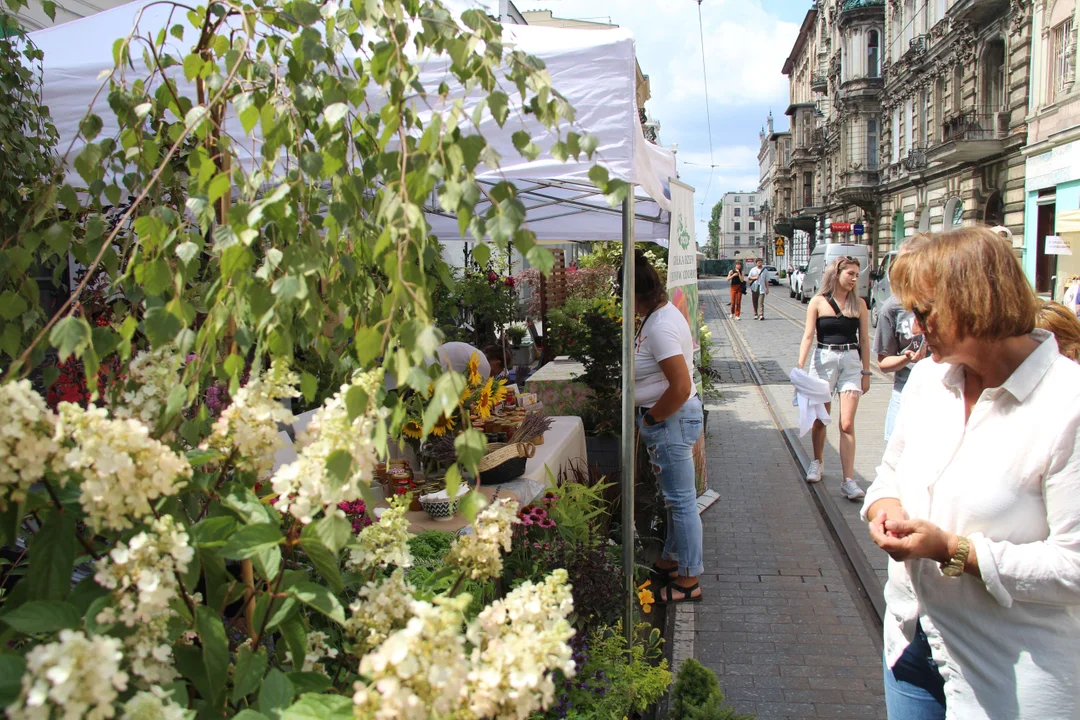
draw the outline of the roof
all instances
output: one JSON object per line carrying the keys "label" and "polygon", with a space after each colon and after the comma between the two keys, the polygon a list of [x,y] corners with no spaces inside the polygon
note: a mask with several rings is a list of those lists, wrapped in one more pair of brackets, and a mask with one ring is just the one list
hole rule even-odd
{"label": "roof", "polygon": [[802,52],[810,35],[810,33],[816,21],[818,11],[816,7],[810,9],[804,19],[794,46],[782,69],[782,73],[786,75],[790,75],[794,67],[795,61]]}

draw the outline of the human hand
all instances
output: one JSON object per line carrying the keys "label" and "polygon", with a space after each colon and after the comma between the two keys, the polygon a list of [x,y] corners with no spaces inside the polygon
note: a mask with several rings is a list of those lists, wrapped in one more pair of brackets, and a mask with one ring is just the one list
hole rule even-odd
{"label": "human hand", "polygon": [[862,391],[864,394],[869,392],[870,388],[870,381],[871,379],[869,375],[862,375]]}
{"label": "human hand", "polygon": [[917,519],[913,520],[884,518],[878,530],[871,523],[871,535],[875,543],[897,561],[926,558],[939,562],[947,562],[953,555],[952,544],[954,536],[929,521]]}

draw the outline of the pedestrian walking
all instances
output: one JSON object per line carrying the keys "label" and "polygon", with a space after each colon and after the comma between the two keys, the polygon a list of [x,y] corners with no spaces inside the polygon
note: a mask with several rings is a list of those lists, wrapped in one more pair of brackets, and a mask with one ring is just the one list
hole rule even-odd
{"label": "pedestrian walking", "polygon": [[1071,309],[1060,303],[1049,301],[1041,301],[1036,314],[1035,323],[1036,327],[1050,331],[1055,336],[1061,355],[1080,363],[1080,320]]}
{"label": "pedestrian walking", "polygon": [[749,281],[755,315],[755,319],[764,321],[765,303],[765,297],[769,292],[768,280],[769,276],[768,270],[764,268],[763,259],[758,259],[754,268],[750,270],[747,276],[747,280]]}
{"label": "pedestrian walking", "polygon": [[1080,480],[1080,366],[1061,355],[1051,332],[1035,328],[1037,300],[1009,244],[987,228],[966,228],[942,234],[896,260],[891,271],[892,288],[916,319],[934,362],[920,362],[912,369],[892,437],[861,511],[874,542],[890,555],[884,623],[884,680],[889,720],[1080,717]]}
{"label": "pedestrian walking", "polygon": [[[911,366],[927,357],[922,335],[913,331],[914,315],[903,307],[894,292],[880,309],[878,324],[871,352],[876,355],[881,372],[894,375],[893,389],[885,420],[884,438],[887,445],[891,436],[901,400],[901,394],[911,371]],[[927,239],[927,235],[918,235],[902,243],[897,256],[910,251]]]}
{"label": "pedestrian walking", "polygon": [[743,273],[743,263],[737,260],[733,269],[728,274],[727,279],[730,283],[730,297],[729,314],[736,320],[741,320],[741,305],[747,281],[746,277]]}
{"label": "pedestrian walking", "polygon": [[695,469],[692,450],[703,429],[703,408],[692,379],[694,350],[690,328],[682,312],[668,301],[664,285],[644,254],[638,250],[635,256],[635,307],[637,315],[644,318],[634,339],[634,395],[638,428],[661,488],[667,511],[667,533],[662,556],[653,569],[670,584],[659,593],[660,602],[700,601],[702,595],[698,580],[703,571],[703,532],[697,505]]}
{"label": "pedestrian walking", "polygon": [[[840,450],[842,473],[841,493],[850,500],[858,500],[865,494],[854,479],[855,437],[854,422],[860,398],[870,387],[868,320],[867,306],[856,291],[860,269],[859,259],[847,256],[836,259],[825,271],[819,293],[809,303],[797,368],[830,383],[830,396],[840,393]],[[819,420],[815,420],[812,432],[813,458],[805,478],[811,483],[821,481],[823,472],[823,458],[827,427]],[[831,402],[825,408],[831,415]]]}

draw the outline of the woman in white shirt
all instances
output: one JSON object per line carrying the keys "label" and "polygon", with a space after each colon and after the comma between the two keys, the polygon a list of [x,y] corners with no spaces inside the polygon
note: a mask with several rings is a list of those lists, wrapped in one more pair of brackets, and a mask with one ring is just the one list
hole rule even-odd
{"label": "woman in white shirt", "polygon": [[703,409],[692,378],[694,364],[692,335],[687,321],[680,310],[668,302],[664,285],[644,254],[638,250],[635,255],[635,312],[643,319],[635,338],[634,370],[635,374],[634,396],[641,439],[645,445],[662,490],[667,510],[667,532],[663,555],[653,568],[668,585],[660,589],[659,602],[698,602],[702,597],[697,578],[703,571],[702,526],[698,512],[693,447],[703,430]]}
{"label": "woman in white shirt", "polygon": [[1062,356],[1051,333],[1033,328],[1037,300],[1009,245],[987,228],[967,228],[938,235],[917,249],[897,259],[890,273],[893,290],[912,313],[935,362],[916,365],[905,387],[895,429],[862,510],[873,540],[891,556],[886,593],[884,685],[890,720],[1016,718],[1045,720],[1080,717],[1080,490],[1080,366]]}

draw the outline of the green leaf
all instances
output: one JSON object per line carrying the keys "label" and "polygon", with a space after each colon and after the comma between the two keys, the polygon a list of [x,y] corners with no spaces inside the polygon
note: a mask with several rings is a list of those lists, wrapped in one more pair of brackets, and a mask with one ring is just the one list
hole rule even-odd
{"label": "green leaf", "polygon": [[24,503],[9,502],[6,510],[0,512],[0,547],[15,545],[19,525],[23,516],[24,507]]}
{"label": "green leaf", "polygon": [[540,245],[537,245],[526,252],[526,258],[531,265],[539,270],[546,275],[550,273],[554,266],[554,257],[551,251]]}
{"label": "green leaf", "polygon": [[176,416],[183,408],[187,401],[187,389],[182,385],[177,384],[171,389],[168,398],[165,413],[164,420],[168,420]]}
{"label": "green leaf", "polygon": [[353,464],[353,456],[346,450],[337,450],[330,454],[326,461],[327,476],[335,490],[343,486],[349,477]]}
{"label": "green leaf", "polygon": [[229,675],[229,645],[223,622],[215,611],[204,605],[198,605],[196,609],[196,627],[202,648],[202,655],[214,704],[221,705],[224,701],[225,686]]}
{"label": "green leaf", "polygon": [[364,414],[367,410],[369,401],[369,397],[366,391],[359,386],[354,385],[347,390],[345,399],[350,422]]}
{"label": "green leaf", "polygon": [[461,473],[458,465],[455,461],[447,470],[445,477],[446,490],[450,498],[455,498],[460,487],[462,480]]}
{"label": "green leaf", "polygon": [[328,548],[332,553],[337,553],[348,543],[352,536],[352,526],[348,519],[337,516],[326,516],[306,526],[301,533],[301,538],[310,537],[317,540]]}
{"label": "green leaf", "polygon": [[[341,578],[338,555],[316,539],[301,537],[301,547],[311,560],[317,570],[333,592],[340,593],[344,591],[344,585]],[[308,525],[305,530],[312,525]]]}
{"label": "green leaf", "polygon": [[469,428],[455,438],[455,449],[458,461],[474,472],[480,461],[486,453],[487,447],[486,435],[474,428]]}
{"label": "green leaf", "polygon": [[470,250],[472,257],[481,268],[486,268],[490,260],[491,251],[489,246],[483,243],[479,243]]}
{"label": "green leaf", "polygon": [[257,554],[268,549],[277,547],[284,539],[278,526],[268,523],[259,523],[246,526],[234,534],[225,545],[221,555],[227,559],[238,560],[252,558]]}
{"label": "green leaf", "polygon": [[348,113],[348,106],[344,103],[334,103],[324,108],[324,118],[332,130]]}
{"label": "green leaf", "polygon": [[303,372],[301,376],[301,391],[305,400],[309,403],[313,402],[318,391],[318,380],[315,376],[308,372]]}
{"label": "green leaf", "polygon": [[199,255],[199,246],[191,241],[186,241],[178,246],[175,251],[177,256],[185,266],[186,265],[190,264],[193,259]]}
{"label": "green leaf", "polygon": [[6,320],[10,320],[25,313],[29,307],[26,302],[21,296],[9,291],[0,295],[0,317]]}
{"label": "green leaf", "polygon": [[185,56],[183,63],[183,68],[185,76],[188,81],[192,81],[198,76],[202,69],[204,61],[198,54],[193,53]]}
{"label": "green leaf", "polygon": [[58,351],[61,362],[65,361],[74,354],[80,356],[89,345],[92,338],[91,328],[84,318],[70,315],[63,318],[54,325],[50,333],[50,342]]}
{"label": "green leaf", "polygon": [[355,334],[354,348],[356,353],[357,359],[361,366],[365,367],[371,363],[381,352],[382,340],[383,334],[374,328],[366,327],[358,327]]}
{"label": "green leaf", "polygon": [[287,674],[294,687],[296,693],[300,694],[309,693],[319,693],[324,692],[332,688],[333,684],[329,678],[323,673],[314,672],[295,671]]}
{"label": "green leaf", "polygon": [[226,516],[219,516],[202,520],[191,527],[188,531],[192,547],[205,548],[222,547],[236,530],[237,523],[233,518]]}
{"label": "green leaf", "polygon": [[286,275],[276,280],[272,287],[272,293],[278,297],[281,301],[290,302],[293,300],[303,300],[307,295],[307,286],[301,277]]}
{"label": "green leaf", "polygon": [[485,497],[482,493],[474,491],[470,491],[461,499],[458,506],[461,513],[470,523],[474,522],[477,515],[488,503]]}
{"label": "green leaf", "polygon": [[266,676],[259,693],[259,711],[270,718],[279,718],[292,702],[295,694],[292,684],[286,675],[277,668],[273,668]]}
{"label": "green leaf", "polygon": [[21,680],[26,670],[26,661],[22,656],[14,654],[0,655],[0,707],[7,707],[14,703],[21,692]]}
{"label": "green leaf", "polygon": [[74,518],[71,513],[52,511],[43,514],[43,527],[32,539],[29,546],[30,562],[25,580],[28,584],[28,600],[65,600],[69,594],[74,563],[78,543]]}
{"label": "green leaf", "polygon": [[62,629],[75,628],[80,626],[82,618],[77,608],[68,602],[50,600],[26,602],[0,617],[7,625],[22,633],[29,634],[57,632]]}
{"label": "green leaf", "polygon": [[188,679],[202,697],[208,700],[212,695],[212,691],[207,674],[207,670],[203,661],[200,649],[192,645],[178,644],[174,649],[175,666],[182,676]]}
{"label": "green leaf", "polygon": [[609,173],[605,167],[599,165],[595,165],[589,170],[588,175],[590,179],[599,189],[603,190],[607,184],[609,179]]}
{"label": "green leaf", "polygon": [[43,10],[50,20],[55,21],[56,3],[52,0],[42,0],[42,6]]}
{"label": "green leaf", "polygon": [[339,695],[323,694],[305,694],[284,712],[281,720],[350,720],[353,716],[353,711],[351,698]]}
{"label": "green leaf", "polygon": [[222,502],[224,506],[235,513],[247,524],[271,523],[277,525],[277,518],[272,509],[261,502],[252,490],[243,486],[230,490]]}
{"label": "green leaf", "polygon": [[306,26],[315,24],[320,21],[321,15],[317,6],[304,0],[296,0],[290,5],[285,6],[290,8],[293,15],[299,23]]}
{"label": "green leaf", "polygon": [[500,128],[503,127],[508,115],[508,110],[509,98],[505,93],[498,91],[494,91],[488,95],[488,105],[493,116]]}
{"label": "green leaf", "polygon": [[84,117],[80,124],[80,131],[87,142],[93,141],[101,131],[102,127],[102,119],[96,115],[91,113]]}
{"label": "green leaf", "polygon": [[234,704],[239,703],[241,699],[258,690],[268,665],[268,660],[265,648],[260,647],[257,651],[253,651],[250,647],[242,646],[238,649],[233,680],[233,688],[231,699]]}
{"label": "green leaf", "polygon": [[233,716],[232,720],[271,720],[267,716],[259,712],[249,708],[245,708],[235,715]]}
{"label": "green leaf", "polygon": [[144,332],[154,348],[158,348],[168,344],[173,340],[183,327],[181,321],[174,315],[163,307],[151,307],[145,312],[143,326]]}
{"label": "green leaf", "polygon": [[314,609],[342,625],[345,623],[344,609],[337,597],[330,592],[327,588],[311,582],[302,582],[288,589],[287,593],[302,603]]}
{"label": "green leaf", "polygon": [[608,182],[603,191],[608,203],[610,207],[616,207],[620,205],[627,195],[630,188],[629,184],[622,180],[617,179],[613,179]]}

